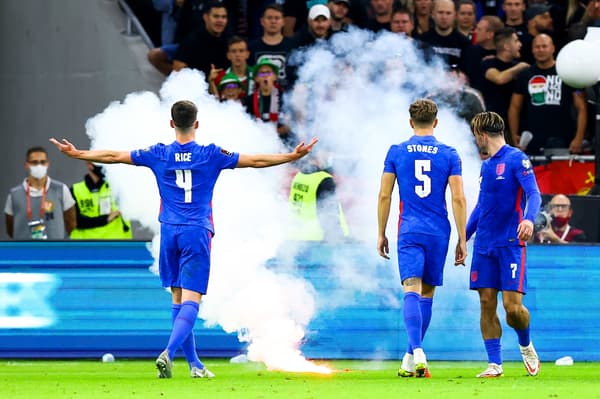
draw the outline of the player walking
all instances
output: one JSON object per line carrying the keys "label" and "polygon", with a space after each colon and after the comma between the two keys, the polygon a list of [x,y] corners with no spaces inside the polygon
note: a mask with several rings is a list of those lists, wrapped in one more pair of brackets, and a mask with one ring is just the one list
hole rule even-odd
{"label": "player walking", "polygon": [[525,368],[531,376],[538,375],[540,368],[540,361],[530,339],[530,317],[528,309],[522,304],[522,298],[526,291],[527,280],[526,269],[526,241],[532,237],[534,220],[540,208],[541,198],[531,163],[523,152],[506,144],[504,137],[505,126],[502,118],[494,112],[482,112],[473,118],[471,126],[480,150],[489,154],[490,158],[484,161],[481,168],[479,199],[467,225],[467,239],[476,231],[470,278],[470,288],[479,292],[481,310],[480,326],[488,358],[488,368],[476,376],[482,378],[503,376],[501,349],[501,326],[496,312],[498,292],[502,290],[502,298],[507,324],[516,331]]}
{"label": "player walking", "polygon": [[432,135],[437,123],[437,106],[432,100],[420,99],[410,105],[410,124],[415,134],[407,141],[390,147],[385,160],[378,202],[378,249],[380,256],[389,259],[389,246],[385,232],[390,211],[391,197],[395,181],[398,181],[400,196],[400,210],[397,248],[399,269],[404,293],[403,315],[408,337],[408,348],[398,372],[399,376],[429,377],[427,361],[421,344],[431,319],[433,295],[436,286],[441,286],[443,281],[443,270],[449,243],[450,229],[445,197],[447,185],[451,188],[452,206],[458,237],[455,255],[455,265],[464,264],[466,256],[466,205],[461,174],[461,161],[455,149],[440,142]]}

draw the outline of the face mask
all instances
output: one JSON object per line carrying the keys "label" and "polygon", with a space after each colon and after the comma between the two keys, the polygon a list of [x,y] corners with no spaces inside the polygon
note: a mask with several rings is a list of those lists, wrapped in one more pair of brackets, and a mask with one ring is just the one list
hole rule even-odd
{"label": "face mask", "polygon": [[570,218],[568,217],[554,216],[552,220],[552,224],[554,227],[561,228],[563,227],[569,222]]}
{"label": "face mask", "polygon": [[34,166],[30,166],[29,171],[30,169],[30,176],[36,179],[41,179],[45,177],[46,176],[48,167],[43,165],[32,165]]}

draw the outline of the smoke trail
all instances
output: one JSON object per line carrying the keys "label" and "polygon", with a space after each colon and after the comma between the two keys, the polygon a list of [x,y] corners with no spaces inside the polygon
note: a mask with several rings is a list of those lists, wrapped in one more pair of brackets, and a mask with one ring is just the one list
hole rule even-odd
{"label": "smoke trail", "polygon": [[[390,280],[399,289],[400,283],[395,261],[388,264],[387,268],[377,261],[376,247],[377,221],[377,196],[385,155],[390,145],[406,140],[412,135],[408,112],[409,104],[421,97],[435,98],[439,107],[439,124],[434,134],[443,142],[456,148],[463,159],[463,176],[469,209],[474,207],[480,161],[467,123],[456,116],[455,107],[461,105],[441,99],[454,99],[452,94],[460,92],[462,83],[443,69],[441,61],[425,64],[420,50],[411,39],[387,32],[377,35],[361,30],[352,31],[335,35],[329,43],[323,43],[293,57],[292,61],[301,64],[295,89],[287,96],[288,114],[292,124],[303,138],[317,134],[320,138],[319,149],[334,155],[333,169],[336,173],[341,200],[346,202],[345,212],[355,239],[364,240],[371,257],[359,256],[349,257],[334,253],[328,259],[338,288],[350,292],[388,293],[388,306],[399,306],[395,292],[390,291]],[[398,204],[398,196],[396,191],[388,225],[391,253],[395,256],[396,223]],[[327,307],[351,303],[354,295],[320,295],[318,307]],[[452,284],[466,287],[467,278],[453,270],[448,270],[446,279]],[[452,234],[449,257],[451,261],[456,243],[456,234]]]}
{"label": "smoke trail", "polygon": [[[240,340],[248,342],[248,358],[263,362],[271,369],[324,372],[328,369],[306,362],[299,349],[309,323],[319,309],[352,303],[355,293],[377,292],[393,283],[400,287],[396,266],[381,266],[375,250],[377,193],[385,154],[390,145],[407,139],[412,133],[408,121],[408,105],[418,97],[457,90],[459,83],[443,71],[440,63],[424,64],[420,53],[410,40],[391,34],[373,35],[364,31],[354,30],[333,37],[329,45],[320,45],[295,55],[299,79],[293,91],[286,96],[288,122],[300,137],[320,136],[319,148],[332,154],[339,190],[354,239],[365,245],[356,245],[356,256],[338,255],[335,247],[327,261],[331,262],[335,284],[333,295],[315,290],[311,284],[297,277],[292,267],[273,270],[265,267],[266,261],[276,256],[286,261],[293,259],[295,247],[285,241],[288,225],[287,192],[291,171],[284,166],[258,170],[247,169],[223,172],[215,188],[213,204],[216,235],[213,241],[211,278],[207,295],[203,300],[201,315],[207,323],[220,325],[226,332],[237,331]],[[173,142],[173,132],[168,123],[171,103],[188,98],[198,104],[200,128],[196,140],[203,144],[213,142],[231,151],[250,153],[284,151],[271,126],[252,121],[237,103],[218,104],[207,92],[201,73],[185,70],[171,75],[163,85],[159,97],[151,93],[131,93],[123,101],[110,104],[105,111],[89,120],[86,126],[92,148],[134,149],[160,142]],[[119,165],[108,165],[107,176],[126,216],[138,220],[158,234],[158,193],[150,170]],[[476,193],[478,158],[466,123],[458,119],[449,105],[440,104],[439,125],[435,135],[441,140],[456,147],[463,158],[465,191]],[[396,234],[392,214],[388,236],[393,249]],[[399,306],[395,294],[390,292],[388,306]],[[154,238],[153,251],[158,254],[158,240]]]}

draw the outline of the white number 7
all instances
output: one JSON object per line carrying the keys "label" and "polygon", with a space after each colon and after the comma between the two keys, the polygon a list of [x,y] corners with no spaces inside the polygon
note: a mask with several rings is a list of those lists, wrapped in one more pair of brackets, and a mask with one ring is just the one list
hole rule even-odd
{"label": "white number 7", "polygon": [[511,263],[510,265],[512,277],[512,279],[515,279],[516,277],[517,264],[515,263]]}
{"label": "white number 7", "polygon": [[431,180],[429,176],[423,173],[431,171],[431,160],[415,160],[415,178],[424,184],[415,186],[415,192],[419,197],[424,198],[428,196],[431,192]]}
{"label": "white number 7", "polygon": [[192,203],[192,175],[191,170],[176,170],[176,185],[184,190],[184,203]]}

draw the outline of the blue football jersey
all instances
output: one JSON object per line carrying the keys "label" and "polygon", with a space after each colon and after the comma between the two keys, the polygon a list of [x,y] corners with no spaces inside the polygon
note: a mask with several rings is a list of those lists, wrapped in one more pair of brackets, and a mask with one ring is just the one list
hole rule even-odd
{"label": "blue football jersey", "polygon": [[470,218],[467,227],[467,238],[476,230],[475,247],[486,248],[492,246],[525,245],[517,236],[517,227],[524,218],[533,221],[540,209],[541,198],[530,159],[520,150],[505,144],[496,154],[482,163],[480,178],[480,190],[478,202]]}
{"label": "blue football jersey", "polygon": [[213,144],[204,146],[192,141],[184,144],[174,142],[168,145],[160,143],[144,149],[132,150],[131,159],[135,165],[148,167],[152,170],[156,178],[161,199],[161,208],[159,219],[161,223],[189,225],[200,225],[214,233],[212,221],[212,199],[214,186],[222,169],[234,169],[238,162],[239,154],[229,152]]}
{"label": "blue football jersey", "polygon": [[398,182],[400,197],[399,233],[420,233],[448,237],[450,233],[450,226],[445,197],[449,176],[462,174],[460,157],[455,149],[438,141],[434,136],[412,136],[409,140],[397,145],[392,145],[388,151],[384,166],[384,173],[394,173]]}

